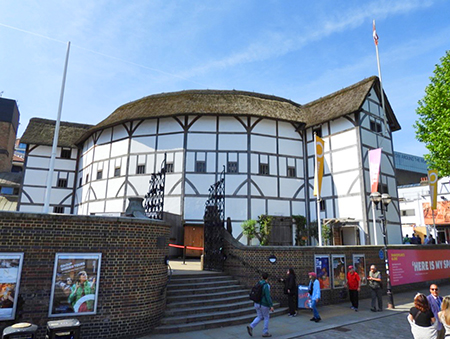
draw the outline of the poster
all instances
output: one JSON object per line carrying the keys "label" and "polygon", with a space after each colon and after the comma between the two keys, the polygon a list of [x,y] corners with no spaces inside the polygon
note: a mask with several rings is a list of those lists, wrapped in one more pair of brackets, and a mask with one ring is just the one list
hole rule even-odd
{"label": "poster", "polygon": [[326,289],[330,289],[331,285],[330,284],[330,266],[329,255],[315,255],[315,273],[317,274],[317,278],[319,281],[321,290]]}
{"label": "poster", "polygon": [[390,281],[392,286],[443,279],[447,279],[450,275],[450,249],[428,250],[405,249],[399,250],[392,250],[388,249],[388,257],[391,274]]}
{"label": "poster", "polygon": [[101,253],[78,254],[56,254],[53,277],[50,305],[49,316],[72,315],[87,315],[96,313],[98,297],[98,288],[100,273]]}
{"label": "poster", "polygon": [[367,275],[366,270],[365,255],[363,254],[354,254],[353,257],[353,265],[355,270],[358,274],[361,280],[361,285],[366,285],[367,283]]}
{"label": "poster", "polygon": [[298,308],[300,309],[307,308],[311,308],[311,301],[308,290],[308,286],[300,285],[298,285]]}
{"label": "poster", "polygon": [[345,286],[346,278],[346,272],[345,255],[332,255],[332,268],[333,284],[333,288],[342,288]]}
{"label": "poster", "polygon": [[23,253],[0,253],[0,321],[5,320],[14,320],[18,301],[19,290],[23,259]]}

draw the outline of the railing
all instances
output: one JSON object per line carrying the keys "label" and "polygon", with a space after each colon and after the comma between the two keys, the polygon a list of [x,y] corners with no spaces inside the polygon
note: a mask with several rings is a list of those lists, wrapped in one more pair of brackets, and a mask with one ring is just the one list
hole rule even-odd
{"label": "railing", "polygon": [[203,251],[204,249],[204,247],[198,247],[182,245],[169,244],[169,247],[179,248],[183,248],[183,265],[185,265],[186,253],[186,249],[195,250],[199,250]]}

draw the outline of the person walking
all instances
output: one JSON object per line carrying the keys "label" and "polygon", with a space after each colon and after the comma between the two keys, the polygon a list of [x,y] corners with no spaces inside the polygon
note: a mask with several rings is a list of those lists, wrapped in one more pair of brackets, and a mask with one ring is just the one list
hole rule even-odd
{"label": "person walking", "polygon": [[317,309],[317,304],[320,299],[321,295],[320,288],[320,284],[318,280],[317,281],[317,276],[315,272],[310,272],[308,274],[310,281],[308,286],[308,290],[309,296],[311,299],[311,306],[313,313],[313,318],[309,319],[312,321],[319,322],[321,319]]}
{"label": "person walking", "polygon": [[264,324],[262,337],[271,337],[272,335],[268,332],[269,322],[270,315],[269,312],[274,312],[273,304],[270,293],[270,286],[268,282],[268,273],[264,272],[262,275],[262,280],[259,281],[259,284],[262,285],[262,294],[260,303],[254,301],[254,307],[256,311],[257,315],[253,321],[247,328],[248,334],[253,337],[253,330],[259,322],[264,321]]}
{"label": "person walking", "polygon": [[438,319],[442,325],[444,330],[444,337],[450,337],[450,297],[444,297],[442,301],[441,307],[441,311],[438,314]]}
{"label": "person walking", "polygon": [[414,306],[410,310],[408,317],[408,320],[411,326],[411,331],[413,335],[414,339],[436,339],[437,337],[436,325],[433,325],[436,320],[430,307],[427,298],[424,294],[417,293],[414,299]]}
{"label": "person walking", "polygon": [[287,274],[285,278],[282,278],[279,280],[285,284],[284,289],[284,293],[287,294],[288,300],[289,312],[289,316],[294,318],[297,314],[296,309],[296,302],[295,304],[297,291],[296,276],[294,271],[291,267],[287,270]]}
{"label": "person walking", "polygon": [[348,266],[347,280],[345,284],[349,291],[349,295],[352,306],[351,307],[354,311],[358,311],[359,301],[359,293],[361,284],[361,280],[357,272],[355,272],[354,267],[351,265]]}
{"label": "person walking", "polygon": [[[368,278],[367,278],[369,286],[371,289],[371,311],[374,312],[379,311],[379,312],[383,310],[382,301],[382,283],[381,274],[377,269],[375,265],[371,265]],[[377,308],[378,305],[378,310]]]}
{"label": "person walking", "polygon": [[445,329],[444,329],[439,317],[438,314],[441,310],[441,306],[443,299],[443,297],[439,295],[439,289],[437,285],[435,284],[431,284],[430,287],[430,293],[427,297],[428,303],[433,314],[435,319],[438,321],[437,327],[438,333],[437,339],[441,339],[444,338],[445,334]]}

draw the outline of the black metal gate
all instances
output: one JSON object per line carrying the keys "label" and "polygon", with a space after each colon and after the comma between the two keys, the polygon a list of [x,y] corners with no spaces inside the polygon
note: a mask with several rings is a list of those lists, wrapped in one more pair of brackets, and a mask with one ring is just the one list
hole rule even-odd
{"label": "black metal gate", "polygon": [[225,166],[223,170],[220,174],[219,180],[209,188],[209,197],[205,204],[204,225],[204,270],[223,270],[223,264],[224,256],[222,251],[223,247],[223,240],[222,231],[224,227],[225,193]]}
{"label": "black metal gate", "polygon": [[149,191],[145,196],[144,207],[146,215],[151,219],[163,220],[164,197],[164,193],[166,172],[166,154],[162,163],[160,172],[152,174],[149,183]]}

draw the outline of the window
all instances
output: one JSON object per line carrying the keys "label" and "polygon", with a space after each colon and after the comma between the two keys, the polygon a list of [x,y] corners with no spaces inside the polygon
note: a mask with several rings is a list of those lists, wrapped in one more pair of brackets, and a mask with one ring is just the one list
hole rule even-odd
{"label": "window", "polygon": [[401,210],[401,216],[415,216],[415,210],[413,209],[410,209],[406,210]]}
{"label": "window", "polygon": [[64,188],[66,188],[68,184],[68,183],[67,179],[61,178],[59,178],[57,183],[57,187]]}
{"label": "window", "polygon": [[227,164],[227,172],[230,173],[238,173],[238,163],[234,161],[229,161]]}
{"label": "window", "polygon": [[54,206],[53,209],[53,213],[57,213],[62,214],[64,213],[64,207],[62,206]]}
{"label": "window", "polygon": [[259,166],[259,174],[264,175],[269,175],[269,164],[260,163]]}
{"label": "window", "polygon": [[206,162],[204,161],[198,161],[197,159],[196,163],[195,170],[197,173],[206,173]]}
{"label": "window", "polygon": [[166,163],[166,173],[173,173],[174,171],[174,164],[172,163]]}
{"label": "window", "polygon": [[8,195],[12,195],[14,190],[13,189],[12,187],[0,187],[0,193],[3,194]]}
{"label": "window", "polygon": [[89,181],[89,174],[86,175],[86,179],[85,183],[87,184]]}
{"label": "window", "polygon": [[296,168],[293,166],[288,166],[287,171],[287,176],[292,178],[295,177],[296,177]]}
{"label": "window", "polygon": [[83,186],[82,185],[82,177],[80,177],[79,180],[79,187]]}
{"label": "window", "polygon": [[325,206],[325,202],[322,198],[319,203],[320,207],[320,211],[325,211],[326,205]]}
{"label": "window", "polygon": [[116,167],[114,171],[114,177],[119,177],[121,173],[120,174],[121,170],[120,167]]}
{"label": "window", "polygon": [[136,173],[139,174],[145,174],[145,165],[137,165],[137,168]]}
{"label": "window", "polygon": [[62,150],[61,148],[61,158],[67,159],[71,159],[71,149],[67,149],[63,148]]}
{"label": "window", "polygon": [[377,133],[381,133],[382,131],[382,124],[378,121],[374,119],[371,119],[370,122],[370,128],[373,132]]}
{"label": "window", "polygon": [[389,192],[388,193],[388,188],[387,184],[385,184],[379,183],[379,191],[381,194],[386,193],[388,194]]}
{"label": "window", "polygon": [[313,137],[314,135],[315,133],[318,137],[322,137],[322,131],[321,127],[316,127],[318,128],[314,128],[313,131]]}
{"label": "window", "polygon": [[98,170],[97,173],[97,180],[103,179],[102,178],[102,173],[103,171],[102,170]]}

